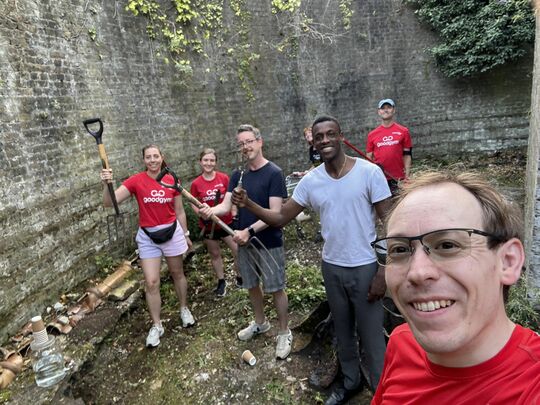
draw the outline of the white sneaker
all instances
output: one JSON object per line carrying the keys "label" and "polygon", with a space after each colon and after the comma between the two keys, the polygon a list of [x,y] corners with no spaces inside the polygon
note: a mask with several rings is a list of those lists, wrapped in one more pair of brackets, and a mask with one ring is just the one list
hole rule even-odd
{"label": "white sneaker", "polygon": [[160,341],[160,337],[163,336],[164,332],[164,328],[161,326],[157,325],[153,325],[150,330],[147,337],[146,342],[146,346],[149,347],[156,347],[159,345]]}
{"label": "white sneaker", "polygon": [[195,324],[195,320],[190,311],[187,307],[183,307],[185,308],[181,308],[180,315],[182,322],[182,327],[186,328],[194,325]]}
{"label": "white sneaker", "polygon": [[291,351],[292,343],[293,338],[292,333],[289,328],[289,333],[284,335],[280,334],[277,335],[276,356],[279,359],[285,359],[289,355]]}
{"label": "white sneaker", "polygon": [[262,324],[258,324],[253,320],[246,328],[239,331],[237,335],[240,340],[245,341],[252,339],[256,335],[264,333],[268,331],[271,327],[270,322],[266,321]]}

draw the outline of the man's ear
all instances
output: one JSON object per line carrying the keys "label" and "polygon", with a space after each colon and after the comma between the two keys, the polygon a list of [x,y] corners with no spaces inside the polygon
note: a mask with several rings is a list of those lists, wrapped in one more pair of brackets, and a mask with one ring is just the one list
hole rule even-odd
{"label": "man's ear", "polygon": [[520,240],[516,238],[512,238],[499,247],[499,255],[502,265],[501,281],[505,285],[513,285],[519,280],[525,259],[524,247]]}

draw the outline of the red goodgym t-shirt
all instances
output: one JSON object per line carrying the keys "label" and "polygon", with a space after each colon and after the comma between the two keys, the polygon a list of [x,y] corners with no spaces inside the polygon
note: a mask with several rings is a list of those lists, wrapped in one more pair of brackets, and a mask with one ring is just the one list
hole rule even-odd
{"label": "red goodgym t-shirt", "polygon": [[405,173],[403,159],[403,150],[412,148],[412,143],[408,128],[394,123],[388,128],[381,125],[368,134],[366,149],[366,153],[372,153],[376,163],[381,164],[384,170],[386,178],[389,180],[393,178],[397,180],[405,178]]}
{"label": "red goodgym t-shirt", "polygon": [[[129,190],[130,194],[136,197],[139,208],[139,227],[151,227],[173,223],[176,219],[176,213],[174,209],[174,198],[180,194],[177,190],[164,187],[148,175],[146,171],[131,176],[122,183]],[[168,174],[163,179],[165,183],[171,184],[175,183],[173,177]]]}
{"label": "red goodgym t-shirt", "polygon": [[[216,174],[213,180],[207,180],[201,175],[194,179],[191,185],[191,194],[196,198],[203,203],[207,203],[211,207],[217,205],[223,201],[226,193],[229,182],[229,177],[224,173],[216,171]],[[232,221],[232,215],[230,212],[218,218],[220,218],[225,224],[230,224]],[[204,222],[200,218],[199,222],[199,226],[201,229],[205,226]],[[220,195],[219,201],[215,201],[215,197],[218,191]],[[219,225],[215,224],[215,229],[220,229]]]}

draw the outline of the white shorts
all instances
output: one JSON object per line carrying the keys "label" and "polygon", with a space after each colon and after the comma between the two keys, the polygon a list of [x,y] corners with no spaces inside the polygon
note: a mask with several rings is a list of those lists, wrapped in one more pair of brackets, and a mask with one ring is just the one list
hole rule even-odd
{"label": "white shorts", "polygon": [[[139,257],[142,259],[154,258],[163,256],[168,257],[180,256],[188,250],[188,246],[184,234],[182,227],[177,223],[177,227],[171,240],[161,244],[157,244],[150,239],[141,228],[139,228],[136,237],[136,241],[139,251]],[[171,224],[166,224],[145,228],[151,232],[168,227]]]}

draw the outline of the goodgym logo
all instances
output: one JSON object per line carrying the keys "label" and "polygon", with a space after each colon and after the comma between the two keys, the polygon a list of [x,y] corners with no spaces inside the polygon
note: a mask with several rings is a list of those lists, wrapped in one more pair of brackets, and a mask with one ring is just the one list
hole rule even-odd
{"label": "goodgym logo", "polygon": [[151,190],[150,195],[152,197],[144,197],[143,200],[144,203],[159,203],[164,204],[172,202],[173,198],[171,197],[165,198],[165,190]]}
{"label": "goodgym logo", "polygon": [[377,147],[386,146],[391,146],[396,144],[399,143],[399,140],[394,140],[394,138],[391,134],[390,136],[384,136],[382,139],[383,142],[379,142],[377,143]]}

